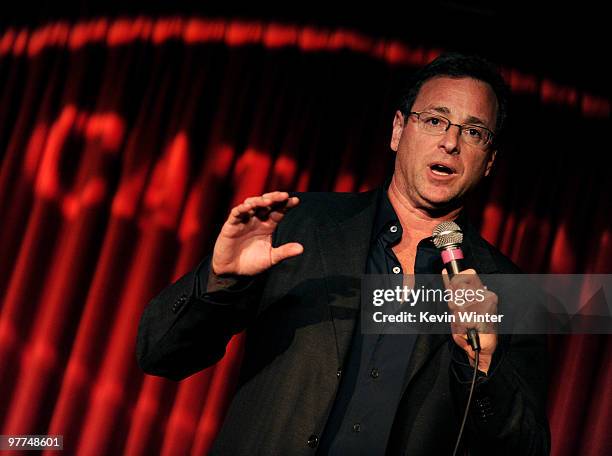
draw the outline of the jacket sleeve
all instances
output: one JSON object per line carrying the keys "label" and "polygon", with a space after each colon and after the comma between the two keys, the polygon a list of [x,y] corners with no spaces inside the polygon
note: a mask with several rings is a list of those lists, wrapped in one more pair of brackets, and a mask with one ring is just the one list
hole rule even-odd
{"label": "jacket sleeve", "polygon": [[232,337],[247,327],[255,312],[259,298],[261,278],[240,281],[232,286],[210,293],[205,292],[210,268],[210,258],[206,258],[194,271],[188,273],[166,288],[148,303],[141,318],[137,338],[137,361],[142,370],[149,374],[165,377],[174,380],[181,380],[215,363],[224,356],[227,343]]}
{"label": "jacket sleeve", "polygon": [[[491,369],[488,376],[480,375],[477,379],[463,438],[470,455],[508,454],[535,455],[546,455],[550,453],[550,433],[546,415],[547,377],[547,346],[546,337],[542,335],[502,335],[492,361]],[[467,363],[467,355],[453,343],[454,349],[450,384],[457,409],[463,414],[467,402],[471,380],[465,379],[465,370],[459,367],[459,356],[463,355]]]}

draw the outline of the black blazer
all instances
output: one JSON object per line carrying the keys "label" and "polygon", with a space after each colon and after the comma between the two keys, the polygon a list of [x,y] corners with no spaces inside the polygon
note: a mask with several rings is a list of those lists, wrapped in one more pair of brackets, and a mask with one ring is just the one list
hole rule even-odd
{"label": "black blazer", "polygon": [[[304,254],[276,265],[256,280],[227,292],[205,293],[208,270],[208,260],[164,290],[148,304],[140,323],[137,352],[138,361],[144,372],[179,380],[215,363],[224,355],[226,343],[235,334],[247,328],[245,354],[237,390],[212,454],[233,455],[313,455],[325,425],[339,385],[339,371],[345,362],[360,305],[360,279],[365,269],[379,190],[360,194],[320,193],[299,194],[301,206],[289,212],[274,234],[275,245],[297,240],[304,246]],[[487,380],[478,385],[464,438],[470,454],[549,454],[550,437],[545,412],[546,388],[546,340],[541,336],[500,336],[495,365]],[[451,367],[451,356],[456,347],[449,335],[419,335],[409,365],[402,398],[396,414],[387,450],[388,454],[423,455],[443,455],[452,453],[468,392],[468,385],[460,381]],[[480,273],[517,273],[517,268],[470,227],[464,227],[464,253],[472,266]]]}

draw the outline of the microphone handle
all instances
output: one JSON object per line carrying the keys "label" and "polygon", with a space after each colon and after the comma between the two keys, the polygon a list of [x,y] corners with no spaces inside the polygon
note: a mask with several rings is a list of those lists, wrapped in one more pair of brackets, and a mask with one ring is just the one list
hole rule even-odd
{"label": "microphone handle", "polygon": [[446,270],[449,275],[449,279],[450,279],[456,274],[465,269],[464,267],[463,260],[461,259],[452,259],[446,263],[444,265]]}
{"label": "microphone handle", "polygon": [[[445,267],[450,279],[456,274],[465,269],[462,258],[452,258],[445,263]],[[474,351],[480,351],[480,341],[478,331],[474,328],[468,328],[467,331],[468,342]]]}
{"label": "microphone handle", "polygon": [[481,348],[480,343],[479,335],[477,329],[475,328],[468,328],[467,331],[468,342],[472,348],[474,352],[479,352]]}

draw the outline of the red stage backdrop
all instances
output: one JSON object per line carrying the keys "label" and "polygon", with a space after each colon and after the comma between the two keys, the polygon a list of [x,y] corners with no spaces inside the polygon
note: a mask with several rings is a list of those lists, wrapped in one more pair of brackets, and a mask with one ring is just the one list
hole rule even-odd
{"label": "red stage backdrop", "polygon": [[[93,455],[205,454],[219,428],[232,393],[241,355],[241,336],[234,337],[222,362],[180,383],[142,375],[135,362],[135,338],[141,310],[158,291],[197,264],[208,250],[230,207],[246,197],[272,189],[353,191],[370,189],[382,182],[394,159],[388,145],[396,96],[406,77],[441,51],[372,37],[347,30],[248,21],[136,17],[50,23],[37,28],[3,28],[0,35],[0,434],[63,434],[66,454]],[[612,273],[612,240],[608,99],[525,71],[508,62],[501,62],[515,97],[509,142],[497,160],[499,165],[469,210],[486,237],[529,273]],[[549,412],[555,455],[611,455],[612,397],[611,337],[591,336],[551,337],[552,368]]]}

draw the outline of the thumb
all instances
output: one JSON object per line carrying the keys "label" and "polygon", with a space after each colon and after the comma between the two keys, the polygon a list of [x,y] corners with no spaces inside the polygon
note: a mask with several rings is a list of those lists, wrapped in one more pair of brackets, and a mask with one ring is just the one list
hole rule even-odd
{"label": "thumb", "polygon": [[278,263],[288,258],[299,255],[303,252],[304,249],[302,245],[298,243],[288,243],[272,249],[271,254],[271,261],[273,265]]}
{"label": "thumb", "polygon": [[442,271],[442,276],[444,284],[446,289],[449,289],[450,285],[450,281],[448,273],[445,268]]}

